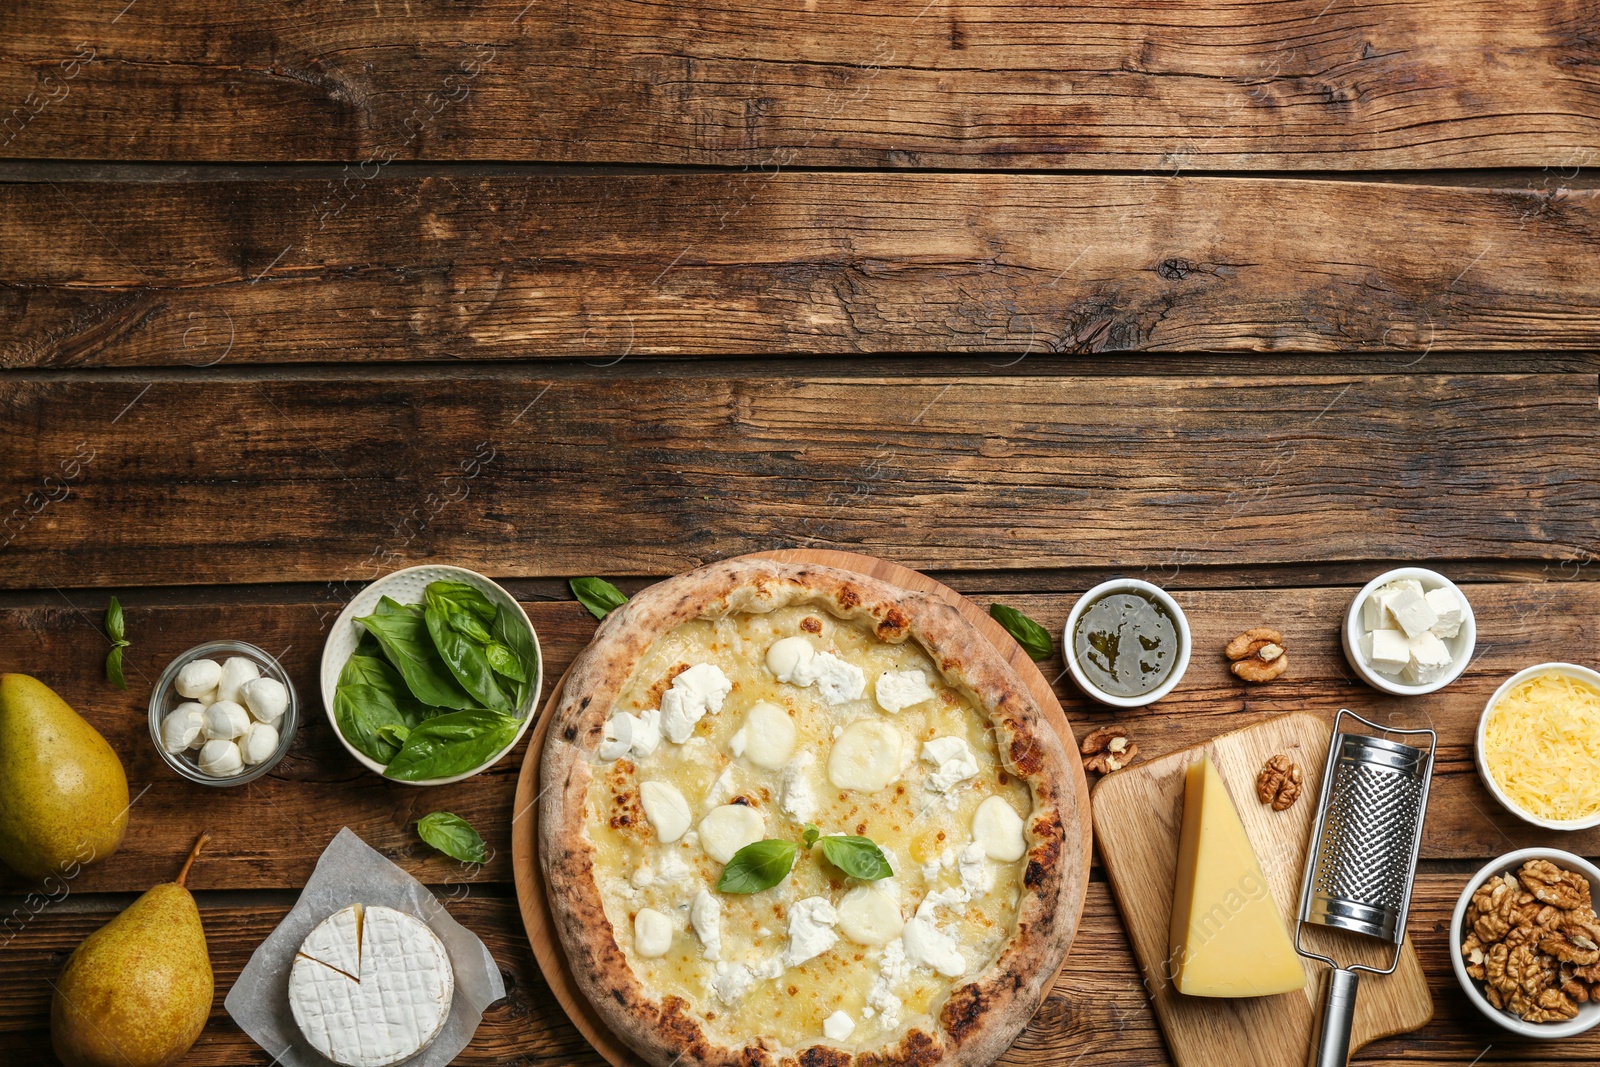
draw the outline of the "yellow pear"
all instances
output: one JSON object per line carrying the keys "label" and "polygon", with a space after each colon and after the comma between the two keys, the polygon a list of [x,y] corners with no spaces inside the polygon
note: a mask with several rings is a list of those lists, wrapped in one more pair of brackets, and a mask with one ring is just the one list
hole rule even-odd
{"label": "yellow pear", "polygon": [[127,824],[129,793],[124,767],[107,741],[48,686],[26,674],[0,673],[0,860],[21,875],[38,879],[57,872],[76,873],[76,867],[106,859],[120,846]]}
{"label": "yellow pear", "polygon": [[214,996],[213,973],[198,909],[184,882],[196,856],[209,837],[202,833],[175,881],[152,887],[115,918],[85,939],[68,959],[56,984],[51,1013],[52,1043],[57,1056],[66,1067],[167,1067],[182,1058],[205,1028]]}

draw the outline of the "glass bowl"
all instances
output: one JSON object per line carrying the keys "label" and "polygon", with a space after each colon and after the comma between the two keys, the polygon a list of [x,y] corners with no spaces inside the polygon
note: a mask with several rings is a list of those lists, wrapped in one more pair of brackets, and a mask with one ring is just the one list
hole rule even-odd
{"label": "glass bowl", "polygon": [[[198,645],[175,657],[160,676],[151,694],[148,716],[152,740],[161,758],[180,775],[199,784],[215,787],[233,787],[253,781],[270,771],[288,751],[298,725],[298,701],[295,689],[289,677],[275,658],[252,644],[235,640],[219,640]],[[276,724],[279,734],[278,747],[269,758],[232,776],[218,777],[205,774],[198,768],[198,748],[174,754],[167,751],[162,743],[161,722],[167,714],[188,699],[178,695],[175,687],[178,674],[185,665],[197,659],[213,659],[220,663],[232,656],[240,656],[254,661],[264,677],[274,678],[285,686],[288,702],[285,711]]]}

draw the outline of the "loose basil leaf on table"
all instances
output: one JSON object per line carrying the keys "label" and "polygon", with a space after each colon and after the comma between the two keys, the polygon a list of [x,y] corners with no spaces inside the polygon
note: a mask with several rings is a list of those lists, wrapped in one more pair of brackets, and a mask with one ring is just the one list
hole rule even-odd
{"label": "loose basil leaf on table", "polygon": [[513,712],[520,717],[527,702],[531,684],[539,669],[538,655],[534,647],[530,630],[524,623],[521,611],[500,610],[496,615],[493,626],[493,634],[498,643],[508,648],[523,667],[526,677],[520,678],[510,675],[517,683],[513,699]]}
{"label": "loose basil leaf on table", "polygon": [[459,684],[434,643],[422,611],[414,612],[384,596],[375,614],[355,619],[376,638],[389,662],[398,670],[413,695],[425,705],[461,710],[478,706],[478,701]]}
{"label": "loose basil leaf on table", "polygon": [[126,690],[127,686],[123,669],[123,649],[129,646],[130,642],[125,637],[125,622],[123,610],[117,597],[113,596],[109,600],[104,623],[106,633],[112,644],[105,662],[106,678],[121,689]]}
{"label": "loose basil leaf on table", "polygon": [[609,612],[626,603],[628,598],[610,582],[595,577],[569,578],[569,586],[580,603],[598,619],[604,619]]}
{"label": "loose basil leaf on table", "polygon": [[[395,728],[411,728],[438,712],[418,702],[393,667],[385,660],[372,656],[357,654],[352,656],[341,673],[334,697],[334,717],[340,732],[353,747],[375,761],[386,764],[396,755],[404,738],[398,738],[393,732]],[[384,727],[390,727],[390,734],[385,734]]]}
{"label": "loose basil leaf on table", "polygon": [[428,814],[418,821],[417,830],[420,837],[435,849],[464,863],[486,863],[488,858],[487,846],[477,831],[463,819],[452,813],[440,811]]}
{"label": "loose basil leaf on table", "polygon": [[385,769],[385,775],[396,780],[417,781],[454,776],[472,771],[509,746],[516,735],[520,722],[515,718],[485,709],[449,712],[430,719],[413,728],[399,752]]}
{"label": "loose basil leaf on table", "polygon": [[482,648],[451,627],[444,613],[429,604],[424,613],[425,625],[440,656],[457,682],[483,706],[494,710],[511,711],[511,701],[499,684]]}
{"label": "loose basil leaf on table", "polygon": [[878,845],[866,837],[829,835],[818,838],[824,856],[829,862],[851,877],[867,880],[876,880],[893,876],[894,872]]}
{"label": "loose basil leaf on table", "polygon": [[751,843],[738,850],[730,859],[720,877],[716,887],[719,892],[738,894],[751,894],[776,886],[792,870],[800,849],[793,842],[771,839]]}
{"label": "loose basil leaf on table", "polygon": [[498,609],[481,590],[469,584],[445,581],[436,581],[429,584],[424,591],[424,604],[468,613],[484,623],[490,623],[495,619]]}
{"label": "loose basil leaf on table", "polygon": [[1021,612],[1006,605],[994,603],[989,607],[989,613],[1018,643],[1032,660],[1039,661],[1049,658],[1053,651],[1053,644],[1049,632],[1042,626]]}

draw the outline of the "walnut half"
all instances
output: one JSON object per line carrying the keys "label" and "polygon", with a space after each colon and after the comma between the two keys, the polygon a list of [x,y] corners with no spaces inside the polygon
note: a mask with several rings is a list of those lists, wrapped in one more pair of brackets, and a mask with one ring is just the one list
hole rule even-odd
{"label": "walnut half", "polygon": [[1258,775],[1257,784],[1257,796],[1261,803],[1268,804],[1276,811],[1285,811],[1299,799],[1302,791],[1303,775],[1301,769],[1285,755],[1279,754],[1269,758]]}
{"label": "walnut half", "polygon": [[1119,770],[1135,761],[1138,755],[1138,746],[1130,740],[1125,728],[1110,725],[1096,730],[1085,737],[1079,747],[1084,757],[1083,765],[1086,770],[1104,774]]}
{"label": "walnut half", "polygon": [[1257,627],[1246,631],[1232,639],[1225,648],[1224,653],[1231,662],[1230,669],[1238,677],[1248,682],[1261,683],[1273,680],[1286,672],[1288,663],[1283,635],[1277,631],[1266,627]]}

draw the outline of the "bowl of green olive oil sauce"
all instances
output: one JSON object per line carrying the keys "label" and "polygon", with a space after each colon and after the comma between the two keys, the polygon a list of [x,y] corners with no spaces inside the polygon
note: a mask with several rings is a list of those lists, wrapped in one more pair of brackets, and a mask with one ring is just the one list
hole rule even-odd
{"label": "bowl of green olive oil sauce", "polygon": [[1190,630],[1185,614],[1171,596],[1154,584],[1135,579],[1114,579],[1092,588],[1078,600],[1067,619],[1062,643],[1067,665],[1077,685],[1092,699],[1116,707],[1141,707],[1163,698],[1177,685],[1187,667],[1190,653]]}

